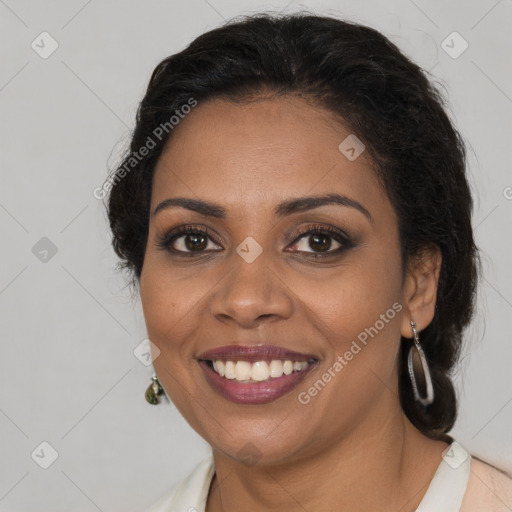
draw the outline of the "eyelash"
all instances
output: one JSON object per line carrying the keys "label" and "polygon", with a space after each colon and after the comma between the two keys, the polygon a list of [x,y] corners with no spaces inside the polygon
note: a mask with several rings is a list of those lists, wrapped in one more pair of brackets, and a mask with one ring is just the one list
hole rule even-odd
{"label": "eyelash", "polygon": [[[300,253],[305,254],[316,259],[323,258],[339,254],[355,245],[349,236],[343,231],[332,226],[316,225],[307,226],[298,230],[294,237],[293,245],[300,239],[308,235],[327,235],[342,245],[338,249],[325,252],[311,252],[299,251]],[[180,256],[191,257],[204,254],[210,251],[182,251],[171,248],[172,243],[181,237],[188,234],[199,234],[208,238],[218,245],[219,245],[215,240],[216,235],[207,228],[202,226],[186,225],[171,230],[158,237],[156,244],[158,248],[165,250]]]}

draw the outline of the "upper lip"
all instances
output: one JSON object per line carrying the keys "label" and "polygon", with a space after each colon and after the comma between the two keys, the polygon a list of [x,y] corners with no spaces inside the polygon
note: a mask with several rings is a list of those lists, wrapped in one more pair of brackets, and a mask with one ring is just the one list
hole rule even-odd
{"label": "upper lip", "polygon": [[240,360],[252,362],[260,361],[273,360],[307,361],[318,358],[313,355],[289,350],[279,346],[271,345],[244,346],[242,345],[228,345],[211,349],[202,353],[198,357],[199,360],[210,360],[208,361],[225,360],[236,361]]}

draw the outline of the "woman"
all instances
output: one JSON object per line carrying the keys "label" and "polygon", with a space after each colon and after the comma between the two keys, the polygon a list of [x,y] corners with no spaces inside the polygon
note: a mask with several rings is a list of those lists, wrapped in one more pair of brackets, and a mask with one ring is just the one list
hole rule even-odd
{"label": "woman", "polygon": [[464,329],[472,318],[479,262],[471,227],[472,201],[465,173],[465,146],[444,111],[442,98],[420,70],[381,34],[371,28],[326,17],[260,15],[231,23],[200,36],[186,49],[157,65],[140,106],[129,152],[112,178],[108,209],[114,248],[138,284],[156,373],[145,398],[157,404],[164,390],[192,427],[212,446],[212,456],[149,510],[153,511],[311,510],[322,511],[438,511],[507,510],[512,506],[511,480],[506,474],[473,457],[447,434],[456,419],[456,395],[449,375],[458,358]]}

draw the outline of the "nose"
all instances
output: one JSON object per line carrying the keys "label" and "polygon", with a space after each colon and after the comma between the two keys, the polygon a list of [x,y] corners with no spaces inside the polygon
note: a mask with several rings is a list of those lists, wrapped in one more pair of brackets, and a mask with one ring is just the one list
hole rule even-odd
{"label": "nose", "polygon": [[260,323],[290,318],[293,310],[293,303],[291,294],[287,285],[270,266],[263,253],[252,263],[247,262],[234,253],[232,269],[217,289],[210,302],[211,311],[214,317],[220,321],[235,323],[242,328],[254,328]]}

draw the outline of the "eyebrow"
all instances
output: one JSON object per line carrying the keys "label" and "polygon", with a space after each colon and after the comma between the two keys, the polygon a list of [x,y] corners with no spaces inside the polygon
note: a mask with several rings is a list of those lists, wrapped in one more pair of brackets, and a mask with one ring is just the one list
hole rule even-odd
{"label": "eyebrow", "polygon": [[[373,219],[369,211],[361,204],[355,200],[343,195],[335,193],[322,194],[324,195],[309,196],[289,199],[277,205],[274,211],[274,216],[283,217],[298,212],[307,211],[327,205],[335,204],[346,207],[354,208],[366,216],[369,221],[373,224]],[[161,211],[175,207],[181,207],[198,213],[204,216],[226,219],[227,213],[226,209],[219,205],[214,203],[196,199],[183,197],[167,198],[157,205],[152,214],[154,216]]]}

